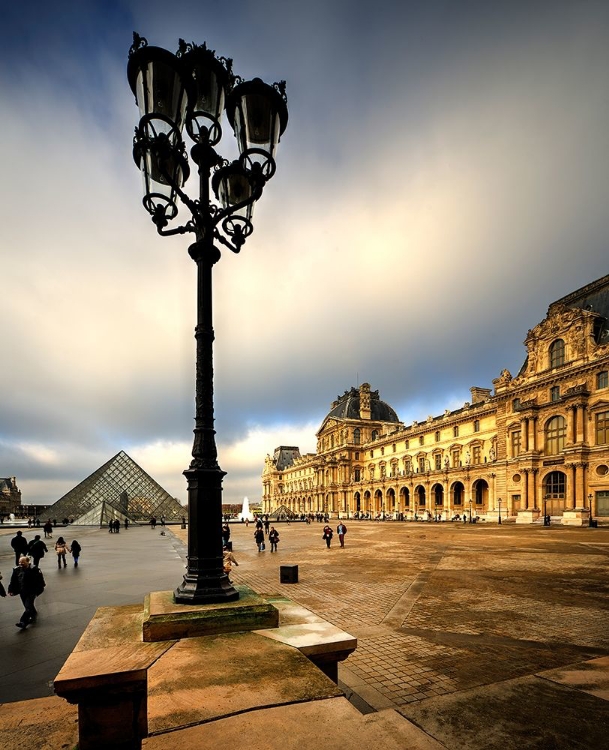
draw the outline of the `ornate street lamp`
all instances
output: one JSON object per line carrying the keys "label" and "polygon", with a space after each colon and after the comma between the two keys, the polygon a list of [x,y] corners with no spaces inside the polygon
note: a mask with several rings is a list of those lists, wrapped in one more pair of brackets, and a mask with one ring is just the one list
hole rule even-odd
{"label": "ornate street lamp", "polygon": [[500,496],[498,499],[498,525],[500,525],[502,524],[501,513],[501,505],[502,499]]}
{"label": "ornate street lamp", "polygon": [[[195,239],[188,252],[197,265],[197,296],[195,422],[192,461],[184,473],[188,483],[188,569],[174,595],[177,603],[193,604],[231,601],[240,597],[224,573],[221,530],[222,516],[222,480],[225,474],[218,465],[214,426],[213,377],[212,267],[221,257],[219,243],[237,254],[252,231],[252,207],[275,172],[276,147],[289,121],[284,81],[271,86],[258,79],[246,82],[232,74],[232,60],[218,56],[204,45],[188,44],[181,40],[176,54],[151,46],[135,32],[127,69],[129,82],[140,111],[140,120],[135,132],[133,155],[144,179],[144,205],[161,236],[194,233]],[[225,110],[235,134],[241,155],[238,160],[228,163],[213,149],[222,136],[221,119]],[[190,153],[199,175],[199,195],[195,201],[183,191],[190,172],[183,136],[184,127],[194,143]],[[180,226],[168,227],[178,214],[180,203],[188,209],[189,219]],[[212,190],[220,205],[209,200]]]}

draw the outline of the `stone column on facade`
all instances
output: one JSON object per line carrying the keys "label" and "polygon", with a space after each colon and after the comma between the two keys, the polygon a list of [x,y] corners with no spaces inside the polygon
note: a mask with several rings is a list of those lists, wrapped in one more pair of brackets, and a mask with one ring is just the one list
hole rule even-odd
{"label": "stone column on facade", "polygon": [[528,510],[529,504],[528,505],[529,489],[529,480],[528,473],[529,473],[528,469],[523,469],[524,477],[524,482],[523,486],[524,490],[524,495],[523,499],[524,505],[524,510]]}
{"label": "stone column on facade", "polygon": [[532,477],[533,509],[539,509],[541,505],[540,501],[541,499],[540,495],[541,491],[541,485],[537,483],[536,478],[539,472],[539,468],[534,468],[531,473]]}
{"label": "stone column on facade", "polygon": [[532,451],[536,450],[536,426],[537,418],[533,417],[528,419],[528,446],[527,450]]}
{"label": "stone column on facade", "polygon": [[570,469],[570,477],[567,473],[569,487],[568,485],[566,495],[567,496],[566,501],[567,509],[572,511],[576,506],[576,468],[574,464],[569,464],[565,467],[568,472]]}
{"label": "stone column on facade", "polygon": [[528,422],[528,418],[522,418],[520,423],[521,427],[521,436],[522,448],[523,452],[527,452],[529,448]]}
{"label": "stone column on facade", "polygon": [[577,405],[570,404],[567,410],[568,415],[567,426],[567,433],[568,439],[571,444],[575,443],[577,439]]}
{"label": "stone column on facade", "polygon": [[576,427],[577,429],[576,440],[578,443],[585,442],[585,410],[586,408],[584,404],[580,404],[577,413],[577,417]]}

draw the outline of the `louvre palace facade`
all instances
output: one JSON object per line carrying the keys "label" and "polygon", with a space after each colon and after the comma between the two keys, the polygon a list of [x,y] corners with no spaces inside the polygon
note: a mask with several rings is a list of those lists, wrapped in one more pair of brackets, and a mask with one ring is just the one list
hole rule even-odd
{"label": "louvre palace facade", "polygon": [[409,519],[435,517],[445,520],[464,515],[492,521],[514,519],[518,523],[532,523],[546,514],[567,525],[586,525],[590,519],[609,519],[609,275],[550,304],[546,318],[528,332],[525,341],[526,359],[515,377],[505,368],[493,382],[493,388],[471,387],[471,399],[463,407],[405,426],[391,407],[366,383],[347,391],[334,401],[317,434],[317,452],[301,455],[297,446],[281,446],[266,458],[263,473],[263,513],[272,513],[282,506],[296,513],[327,513],[336,518],[363,515]]}

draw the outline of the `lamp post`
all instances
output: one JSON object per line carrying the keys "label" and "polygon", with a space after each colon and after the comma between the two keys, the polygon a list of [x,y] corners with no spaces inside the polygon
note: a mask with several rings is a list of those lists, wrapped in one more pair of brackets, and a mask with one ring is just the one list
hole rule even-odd
{"label": "lamp post", "polygon": [[469,505],[469,522],[471,525],[472,521],[472,501],[470,498]]}
{"label": "lamp post", "polygon": [[592,511],[592,503],[593,497],[592,493],[589,493],[588,496],[589,519],[588,525],[591,527],[593,526]]}
{"label": "lamp post", "polygon": [[549,524],[547,521],[547,501],[549,497],[547,493],[544,497],[544,514],[543,525],[545,526],[549,526]]}
{"label": "lamp post", "polygon": [[[174,593],[175,603],[196,604],[231,601],[240,598],[224,573],[221,530],[222,508],[222,480],[225,474],[218,465],[214,426],[213,379],[212,267],[221,258],[219,243],[237,254],[253,230],[251,219],[254,202],[260,198],[265,184],[275,173],[275,150],[288,121],[285,81],[271,86],[258,79],[244,81],[232,73],[232,60],[218,56],[204,45],[188,44],[181,40],[176,54],[150,45],[135,32],[126,72],[141,115],[135,132],[133,156],[144,178],[144,205],[161,236],[194,233],[195,241],[187,250],[197,266],[197,294],[195,420],[192,460],[185,472],[188,490],[188,561],[186,575]],[[239,146],[240,158],[230,163],[214,150],[222,135],[220,119],[225,109]],[[199,198],[193,200],[182,190],[190,171],[182,133],[184,128],[194,143],[190,155],[198,171]],[[168,228],[177,215],[179,201],[191,214],[184,225]],[[221,206],[210,200],[212,190]]]}
{"label": "lamp post", "polygon": [[502,524],[501,513],[501,505],[502,499],[500,496],[498,499],[498,525],[500,525]]}

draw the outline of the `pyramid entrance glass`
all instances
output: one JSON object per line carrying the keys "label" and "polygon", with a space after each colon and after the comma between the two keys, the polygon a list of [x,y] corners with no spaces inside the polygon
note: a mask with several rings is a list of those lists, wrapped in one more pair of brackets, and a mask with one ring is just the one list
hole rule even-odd
{"label": "pyramid entrance glass", "polygon": [[112,519],[124,520],[126,518],[133,522],[148,522],[153,515],[158,519],[162,516],[168,521],[179,521],[188,514],[185,508],[153,479],[131,458],[124,451],[120,452],[61,498],[44,513],[49,517],[59,519],[74,519],[74,523],[88,525],[103,524]]}

